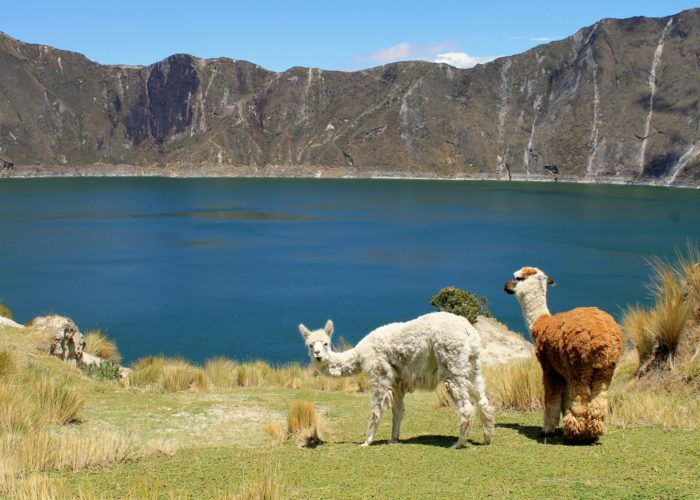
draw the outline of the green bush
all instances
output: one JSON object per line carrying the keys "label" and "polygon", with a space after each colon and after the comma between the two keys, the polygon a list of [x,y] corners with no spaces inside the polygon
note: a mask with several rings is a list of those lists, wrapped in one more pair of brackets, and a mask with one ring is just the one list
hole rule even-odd
{"label": "green bush", "polygon": [[465,317],[472,323],[476,322],[477,316],[480,315],[487,317],[493,316],[488,308],[488,301],[486,297],[478,297],[472,293],[455,287],[447,287],[440,290],[438,294],[432,297],[430,304],[438,309],[438,310],[451,313]]}
{"label": "green bush", "polygon": [[80,368],[82,372],[88,376],[101,380],[120,380],[120,366],[113,361],[105,360],[100,363],[100,365],[81,365]]}

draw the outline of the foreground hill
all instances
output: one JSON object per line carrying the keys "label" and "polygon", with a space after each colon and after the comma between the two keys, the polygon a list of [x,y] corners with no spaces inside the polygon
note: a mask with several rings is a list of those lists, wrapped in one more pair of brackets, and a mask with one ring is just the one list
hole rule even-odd
{"label": "foreground hill", "polygon": [[41,45],[30,45],[0,34],[0,159],[15,163],[14,175],[113,175],[117,174],[172,175],[332,175],[373,176],[380,175],[506,179],[553,179],[604,182],[633,182],[698,186],[700,175],[700,8],[665,18],[605,19],[565,39],[467,70],[425,62],[402,62],[351,73],[296,67],[277,74],[250,63],[223,58],[206,60],[179,53],[148,67],[98,65],[81,55]]}

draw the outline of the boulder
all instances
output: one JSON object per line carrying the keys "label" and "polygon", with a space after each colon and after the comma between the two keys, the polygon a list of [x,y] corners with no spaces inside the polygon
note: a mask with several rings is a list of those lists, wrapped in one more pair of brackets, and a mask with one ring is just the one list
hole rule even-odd
{"label": "boulder", "polygon": [[13,320],[0,316],[0,327],[25,328],[24,327],[24,326],[15,322]]}
{"label": "boulder", "polygon": [[85,341],[77,326],[70,318],[55,315],[34,318],[30,325],[36,332],[43,333],[47,340],[46,348],[48,353],[72,364],[82,363]]}
{"label": "boulder", "polygon": [[508,327],[495,319],[482,316],[478,316],[474,325],[481,335],[481,342],[482,346],[481,355],[482,366],[492,366],[512,361],[518,359],[525,359],[531,357],[534,351],[534,346],[521,335],[508,329]]}

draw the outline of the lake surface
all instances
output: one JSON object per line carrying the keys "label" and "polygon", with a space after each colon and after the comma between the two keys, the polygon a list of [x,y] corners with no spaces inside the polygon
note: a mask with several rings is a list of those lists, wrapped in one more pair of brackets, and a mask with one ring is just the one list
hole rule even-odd
{"label": "lake surface", "polygon": [[307,359],[296,324],[318,328],[330,317],[336,322],[336,333],[354,343],[370,330],[387,322],[407,320],[432,310],[428,300],[443,287],[454,285],[488,297],[496,317],[518,331],[525,331],[518,303],[501,289],[514,270],[528,264],[543,268],[558,284],[548,292],[552,312],[582,305],[596,305],[618,316],[625,305],[648,300],[644,285],[649,273],[644,259],[652,254],[673,255],[675,248],[700,235],[700,191],[643,187],[477,182],[350,180],[117,178],[113,179],[64,179],[0,180],[0,298],[22,323],[39,314],[56,313],[72,317],[83,332],[98,326],[116,340],[127,363],[147,354],[180,355],[198,362],[215,355],[280,362]]}

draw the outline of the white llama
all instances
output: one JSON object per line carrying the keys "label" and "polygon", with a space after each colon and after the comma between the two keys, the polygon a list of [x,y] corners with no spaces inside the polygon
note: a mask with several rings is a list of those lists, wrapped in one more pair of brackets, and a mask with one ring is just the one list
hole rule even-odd
{"label": "white llama", "polygon": [[365,440],[361,446],[369,446],[373,440],[381,417],[388,406],[392,407],[393,415],[391,443],[397,442],[404,413],[404,395],[417,389],[434,390],[439,382],[443,382],[455,404],[459,421],[460,435],[453,447],[459,448],[465,445],[472,426],[473,404],[478,408],[483,427],[485,444],[490,444],[494,425],[493,410],[487,399],[481,370],[479,333],[465,318],[445,312],[435,312],[404,323],[392,323],[373,330],[353,348],[343,352],[332,352],[330,340],[333,332],[333,323],[329,319],[324,328],[312,332],[300,323],[299,330],[305,341],[313,364],[323,373],[333,376],[349,376],[364,371],[369,375],[372,391],[372,409]]}

